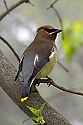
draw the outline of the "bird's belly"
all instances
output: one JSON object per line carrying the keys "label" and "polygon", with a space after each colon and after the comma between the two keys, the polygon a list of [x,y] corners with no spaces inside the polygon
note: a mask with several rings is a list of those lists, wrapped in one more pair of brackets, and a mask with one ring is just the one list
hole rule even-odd
{"label": "bird's belly", "polygon": [[44,78],[50,74],[53,68],[57,61],[56,58],[55,54],[49,61],[41,70],[37,75],[36,79],[37,78]]}

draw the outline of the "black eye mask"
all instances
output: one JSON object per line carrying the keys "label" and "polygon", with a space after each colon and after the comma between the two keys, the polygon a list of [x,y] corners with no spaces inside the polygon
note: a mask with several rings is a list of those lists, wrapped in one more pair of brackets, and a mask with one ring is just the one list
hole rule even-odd
{"label": "black eye mask", "polygon": [[43,29],[49,33],[56,32],[56,29],[49,29],[45,28]]}

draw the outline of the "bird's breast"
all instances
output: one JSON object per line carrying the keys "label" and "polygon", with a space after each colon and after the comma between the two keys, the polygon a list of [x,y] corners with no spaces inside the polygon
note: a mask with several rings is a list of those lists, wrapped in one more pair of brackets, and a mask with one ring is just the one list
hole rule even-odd
{"label": "bird's breast", "polygon": [[39,72],[37,75],[37,78],[44,78],[50,74],[53,69],[53,68],[57,61],[56,55],[53,51],[49,57],[49,62],[46,64],[45,65]]}

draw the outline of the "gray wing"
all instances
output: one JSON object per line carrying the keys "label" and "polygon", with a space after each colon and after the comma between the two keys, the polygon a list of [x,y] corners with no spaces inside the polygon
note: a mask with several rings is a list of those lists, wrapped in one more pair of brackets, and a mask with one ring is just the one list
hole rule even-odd
{"label": "gray wing", "polygon": [[31,83],[32,80],[41,69],[49,60],[49,58],[42,57],[37,54],[36,55],[32,57],[32,56],[29,55],[25,56],[24,56],[22,69],[22,73],[24,81],[24,85],[25,83],[26,85],[29,80]]}
{"label": "gray wing", "polygon": [[42,57],[37,54],[33,56],[29,55],[25,55],[23,59],[22,70],[22,76],[23,78],[21,92],[23,97],[31,95],[30,94],[31,88],[33,83],[32,82],[35,77],[37,74],[41,69],[49,60],[49,58]]}
{"label": "gray wing", "polygon": [[33,57],[29,55],[25,56],[24,56],[22,70],[22,74],[24,82],[24,84],[27,84],[28,81],[33,72],[34,66],[34,57],[35,59],[34,55]]}
{"label": "gray wing", "polygon": [[17,73],[15,77],[15,81],[18,79],[19,75],[22,70],[23,62],[24,57],[23,57],[20,62],[19,65],[19,67]]}

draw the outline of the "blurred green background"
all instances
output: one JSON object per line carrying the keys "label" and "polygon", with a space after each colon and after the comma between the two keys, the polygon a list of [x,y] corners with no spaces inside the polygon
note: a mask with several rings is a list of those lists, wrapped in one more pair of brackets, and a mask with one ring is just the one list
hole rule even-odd
{"label": "blurred green background", "polygon": [[[59,0],[56,4],[55,6],[60,14],[63,21],[64,29],[64,41],[62,40],[61,33],[58,37],[56,41],[57,46],[58,50],[58,56],[60,61],[69,69],[70,73],[70,74],[65,73],[63,69],[58,65],[55,65],[54,69],[50,75],[58,84],[67,88],[74,90],[83,92],[83,47],[82,49],[83,39],[83,0]],[[9,41],[9,42],[18,53],[21,58],[23,52],[27,46],[31,43],[35,36],[37,27],[47,24],[60,28],[60,26],[59,22],[55,13],[52,9],[47,10],[46,8],[52,3],[52,0],[34,0],[30,1],[34,4],[33,8],[30,4],[24,4],[17,8],[8,15],[4,20],[0,22],[0,33],[5,39]],[[59,112],[63,114],[72,124],[73,125],[83,125],[83,97],[78,96],[63,92],[51,87],[48,88],[46,85],[39,85],[38,89],[43,98],[52,106]],[[22,125],[23,120],[27,119],[27,117],[11,100],[3,91],[4,90],[0,89],[0,125],[18,125],[16,124]],[[16,68],[18,67],[18,63],[16,59],[9,48],[0,41],[0,49],[9,60]],[[1,14],[6,11],[6,9],[4,5],[3,0],[0,0],[0,14]],[[18,0],[6,0],[8,7],[9,7],[14,4]],[[28,124],[32,124],[30,119],[24,123],[24,125]]]}

